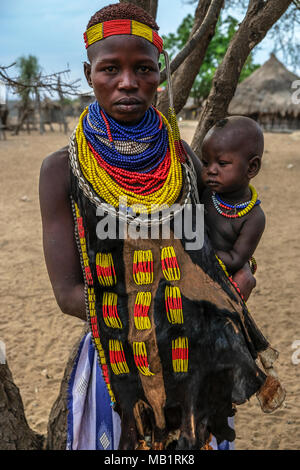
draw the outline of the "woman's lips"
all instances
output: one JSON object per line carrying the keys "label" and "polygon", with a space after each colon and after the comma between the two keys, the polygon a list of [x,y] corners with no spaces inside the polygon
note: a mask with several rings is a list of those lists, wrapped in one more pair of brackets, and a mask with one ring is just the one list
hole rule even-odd
{"label": "woman's lips", "polygon": [[125,99],[125,98],[115,102],[115,106],[121,111],[125,111],[128,112],[136,110],[142,105],[141,101],[136,99]]}

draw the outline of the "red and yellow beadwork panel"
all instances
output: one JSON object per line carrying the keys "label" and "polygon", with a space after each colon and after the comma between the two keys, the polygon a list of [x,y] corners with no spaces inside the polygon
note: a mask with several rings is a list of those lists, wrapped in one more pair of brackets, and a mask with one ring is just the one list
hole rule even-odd
{"label": "red and yellow beadwork panel", "polygon": [[151,250],[137,250],[134,252],[133,263],[133,279],[137,285],[145,285],[153,283],[153,255]]}
{"label": "red and yellow beadwork panel", "polygon": [[161,262],[163,274],[166,280],[169,281],[176,281],[180,280],[181,275],[174,247],[170,246],[168,247],[164,247],[161,252]]}
{"label": "red and yellow beadwork panel", "polygon": [[134,360],[137,368],[141,373],[142,375],[147,376],[153,376],[154,374],[150,371],[147,354],[146,346],[144,342],[133,342],[133,346]]}
{"label": "red and yellow beadwork panel", "polygon": [[151,328],[151,323],[149,317],[149,312],[151,301],[152,296],[151,292],[139,292],[136,297],[134,308],[134,322],[136,329],[141,330],[146,330]]}
{"label": "red and yellow beadwork panel", "polygon": [[117,279],[114,265],[113,258],[111,253],[97,253],[96,258],[96,265],[97,275],[100,285],[104,287],[111,287],[116,285]]}
{"label": "red and yellow beadwork panel", "polygon": [[129,373],[129,369],[126,361],[122,343],[121,341],[113,339],[109,340],[109,352],[110,362],[112,370],[115,375],[127,374]]}
{"label": "red and yellow beadwork panel", "polygon": [[173,368],[174,372],[188,372],[188,338],[186,337],[179,337],[172,341],[172,360]]}
{"label": "red and yellow beadwork panel", "polygon": [[122,329],[122,323],[119,317],[118,312],[117,303],[118,297],[116,293],[110,292],[104,292],[102,302],[102,308],[103,318],[105,323],[108,327],[118,329]]}
{"label": "red and yellow beadwork panel", "polygon": [[83,218],[82,218],[77,204],[76,203],[74,204],[76,216],[77,228],[80,245],[83,264],[84,266],[85,278],[88,285],[91,286],[93,285],[93,280],[89,264],[89,261],[87,251],[86,243],[85,232],[83,224]]}

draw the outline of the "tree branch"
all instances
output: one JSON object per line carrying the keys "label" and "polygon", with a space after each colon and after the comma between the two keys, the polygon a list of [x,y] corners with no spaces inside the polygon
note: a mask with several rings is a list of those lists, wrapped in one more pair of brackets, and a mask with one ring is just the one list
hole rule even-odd
{"label": "tree branch", "polygon": [[[206,52],[211,40],[215,33],[215,29],[222,6],[221,2],[214,19],[207,30],[205,35],[198,41],[193,51],[188,56],[174,73],[172,76],[172,83],[174,99],[174,106],[177,114],[184,106],[189,96],[191,89],[205,57]],[[203,23],[211,4],[211,0],[198,0],[198,4],[195,13],[194,25],[191,32],[190,37],[193,37]],[[169,103],[167,90],[165,90],[159,95],[159,99],[157,105],[161,112],[165,115],[168,111]]]}
{"label": "tree branch", "polygon": [[[178,69],[178,68],[191,53],[195,48],[199,42],[207,33],[211,26],[214,22],[216,17],[218,17],[221,8],[224,0],[213,0],[203,21],[197,30],[189,40],[184,47],[177,55],[172,61],[170,65],[171,73]],[[161,83],[165,81],[167,77],[166,70],[165,68],[161,73],[160,78]]]}
{"label": "tree branch", "polygon": [[6,86],[13,88],[17,92],[30,89],[35,93],[39,90],[43,90],[49,92],[52,96],[52,93],[61,91],[67,95],[78,95],[79,84],[76,84],[81,80],[79,79],[69,83],[64,82],[60,82],[60,87],[57,86],[57,79],[62,75],[69,73],[70,71],[69,69],[51,74],[47,75],[37,75],[34,80],[29,83],[21,82],[18,77],[14,78],[10,77],[7,72],[7,69],[11,68],[14,64],[9,65],[11,66],[0,66],[0,76],[3,80]]}

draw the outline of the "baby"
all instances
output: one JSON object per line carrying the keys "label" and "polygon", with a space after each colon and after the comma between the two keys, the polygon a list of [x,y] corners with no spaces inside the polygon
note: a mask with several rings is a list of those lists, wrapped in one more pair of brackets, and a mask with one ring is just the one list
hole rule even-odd
{"label": "baby", "polygon": [[250,118],[239,116],[234,116],[219,121],[205,136],[202,147],[202,177],[205,187],[201,201],[205,206],[205,222],[208,227],[210,239],[218,257],[225,265],[228,273],[232,276],[250,260],[259,242],[265,227],[265,216],[262,210],[255,190],[249,183],[259,172],[261,165],[261,160],[264,148],[264,140],[262,131],[256,122]]}

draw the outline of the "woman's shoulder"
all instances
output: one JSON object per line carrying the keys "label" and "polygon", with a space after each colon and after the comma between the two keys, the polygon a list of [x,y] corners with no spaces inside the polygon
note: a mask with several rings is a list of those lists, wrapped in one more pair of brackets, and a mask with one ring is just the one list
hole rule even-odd
{"label": "woman's shoulder", "polygon": [[66,146],[52,153],[45,157],[42,163],[42,167],[45,171],[49,171],[54,168],[57,168],[65,166],[68,164],[69,154],[68,150],[68,146]]}
{"label": "woman's shoulder", "polygon": [[42,163],[40,173],[40,181],[43,185],[43,181],[46,180],[55,183],[55,185],[60,184],[65,186],[69,189],[69,181],[70,183],[69,174],[69,157],[68,146],[66,146],[56,151],[45,157]]}

